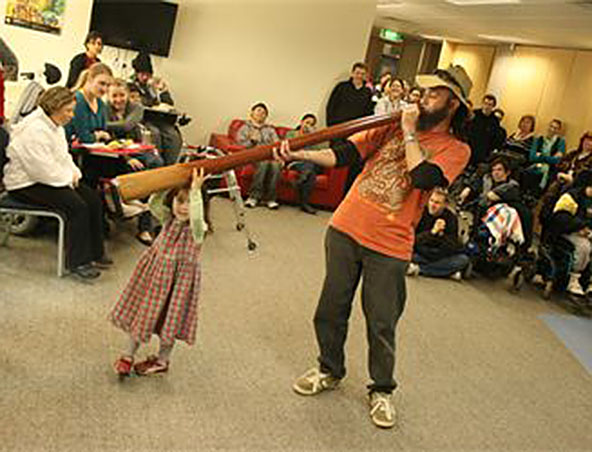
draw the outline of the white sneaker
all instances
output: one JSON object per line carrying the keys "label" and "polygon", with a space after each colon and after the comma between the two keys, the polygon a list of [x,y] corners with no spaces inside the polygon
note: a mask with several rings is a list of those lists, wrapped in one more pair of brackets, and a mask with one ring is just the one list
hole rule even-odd
{"label": "white sneaker", "polygon": [[419,275],[420,269],[418,264],[413,263],[409,263],[408,267],[406,271],[406,275],[414,277]]}
{"label": "white sneaker", "polygon": [[370,415],[373,422],[376,426],[383,428],[392,428],[395,424],[396,412],[391,400],[391,394],[376,392],[371,393],[369,398],[370,410]]}
{"label": "white sneaker", "polygon": [[140,214],[144,212],[148,209],[147,206],[141,203],[140,204],[136,203],[130,203],[121,203],[122,212],[124,217],[127,218],[133,217]]}
{"label": "white sneaker", "polygon": [[297,378],[292,387],[294,391],[301,395],[315,395],[323,391],[335,389],[339,384],[340,380],[328,374],[320,372],[319,368],[312,368],[298,378]]}
{"label": "white sneaker", "polygon": [[458,282],[462,281],[462,273],[459,271],[458,271],[450,275],[450,280],[451,279]]}
{"label": "white sneaker", "polygon": [[578,296],[584,296],[585,294],[581,285],[579,281],[580,275],[580,273],[571,273],[570,275],[570,279],[567,288],[567,293],[568,291],[571,295]]}
{"label": "white sneaker", "polygon": [[258,202],[258,200],[254,198],[250,197],[245,201],[245,206],[249,208],[253,208],[257,206]]}
{"label": "white sneaker", "polygon": [[267,203],[267,207],[272,210],[278,209],[280,204],[275,201],[268,201]]}

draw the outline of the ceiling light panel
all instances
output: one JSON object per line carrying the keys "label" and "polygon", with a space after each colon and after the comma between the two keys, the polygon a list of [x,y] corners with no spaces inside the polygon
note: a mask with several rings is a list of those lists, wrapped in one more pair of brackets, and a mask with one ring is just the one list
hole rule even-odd
{"label": "ceiling light panel", "polygon": [[523,2],[520,0],[444,0],[447,2],[459,6],[466,6],[489,5],[501,5],[516,4],[520,4]]}

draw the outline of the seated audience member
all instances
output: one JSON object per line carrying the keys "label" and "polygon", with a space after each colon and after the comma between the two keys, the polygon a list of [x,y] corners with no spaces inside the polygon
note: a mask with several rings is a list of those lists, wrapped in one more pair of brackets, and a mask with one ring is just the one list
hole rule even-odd
{"label": "seated audience member", "polygon": [[54,87],[49,89],[41,96],[38,108],[13,128],[7,154],[9,160],[4,169],[4,182],[8,191],[17,199],[25,202],[57,209],[64,213],[67,219],[67,239],[66,244],[67,266],[75,276],[86,280],[97,278],[100,274],[99,268],[106,268],[113,263],[105,254],[103,240],[101,201],[96,192],[80,181],[81,173],[72,159],[65,136],[63,126],[71,120],[76,102],[75,97],[68,88]]}
{"label": "seated audience member", "polygon": [[[65,128],[68,141],[77,141],[81,143],[90,144],[97,142],[108,142],[112,137],[106,130],[106,107],[102,97],[106,94],[112,79],[111,69],[103,63],[97,63],[87,70],[82,72],[77,85],[82,85],[75,92],[76,105],[74,111],[74,116]],[[96,189],[100,178],[104,172],[108,172],[106,166],[112,166],[110,161],[115,159],[108,159],[84,154],[82,160],[82,168],[85,181],[91,188]]]}
{"label": "seated audience member", "polygon": [[[264,201],[269,209],[277,209],[279,205],[276,200],[276,195],[277,185],[281,171],[281,166],[279,162],[272,160],[268,160],[256,163],[256,171],[250,189],[248,198],[244,205],[250,208],[256,207],[259,202]],[[250,148],[260,145],[266,145],[279,141],[279,138],[274,127],[266,123],[268,115],[268,107],[263,103],[257,103],[251,108],[250,117],[237,132],[237,140],[238,144]]]}
{"label": "seated audience member", "polygon": [[142,106],[142,101],[141,94],[139,89],[135,83],[128,82],[127,84],[129,95],[129,101],[132,103]]}
{"label": "seated audience member", "polygon": [[388,95],[382,96],[376,105],[374,112],[376,114],[386,114],[401,110],[406,105],[404,85],[402,79],[392,79],[388,86]]}
{"label": "seated audience member", "polygon": [[[133,81],[140,94],[142,105],[149,108],[161,108],[164,104],[169,109],[175,105],[168,86],[162,78],[153,76],[153,68],[149,54],[145,53],[141,53],[131,62],[135,72]],[[175,163],[179,157],[183,142],[182,137],[177,127],[165,118],[160,119],[156,116],[145,124],[151,131],[154,145],[158,148],[165,163],[168,165]]]}
{"label": "seated audience member", "polygon": [[381,75],[378,85],[377,83],[373,89],[372,102],[377,103],[380,99],[388,94],[388,86],[392,78],[391,72],[386,72]]}
{"label": "seated audience member", "polygon": [[540,189],[544,189],[547,185],[550,175],[565,153],[565,139],[558,134],[561,132],[562,122],[557,119],[553,119],[550,123],[546,134],[535,138],[531,147],[529,157],[529,161],[532,165],[527,170],[536,175],[539,179],[539,185]]}
{"label": "seated audience member", "polygon": [[446,191],[436,188],[432,193],[415,232],[415,241],[413,258],[406,273],[410,276],[420,275],[435,277],[450,277],[455,280],[461,280],[463,271],[468,267],[470,261],[467,255],[462,252],[462,247],[459,241],[458,228],[458,221],[455,215],[448,207],[448,196]]}
{"label": "seated audience member", "polygon": [[592,170],[592,131],[587,131],[581,136],[578,148],[564,156],[557,166],[558,173],[556,178],[561,182],[569,184],[573,183],[575,176],[576,178],[581,171]]}
{"label": "seated audience member", "polygon": [[[584,291],[580,282],[582,272],[589,266],[592,249],[590,240],[592,232],[592,171],[585,171],[580,174],[573,187],[559,198],[555,205],[547,227],[550,240],[561,238],[568,240],[574,247],[574,253],[569,282],[567,288],[568,293],[578,296],[584,296]],[[588,293],[592,292],[592,287],[588,284]]]}
{"label": "seated audience member", "polygon": [[[117,79],[109,86],[107,108],[107,130],[117,139],[132,139],[138,141],[141,137],[142,106],[129,101],[129,94],[127,82]],[[165,164],[156,149],[154,151],[146,152],[133,156],[124,156],[125,165],[120,165],[117,170],[118,174],[161,167]],[[138,233],[136,237],[142,244],[151,245],[153,240],[152,233],[152,217],[149,211],[145,211],[138,216]]]}
{"label": "seated audience member", "polygon": [[76,105],[72,121],[66,127],[66,131],[68,139],[74,138],[82,143],[92,143],[100,141],[107,141],[111,139],[111,135],[106,130],[106,108],[102,98],[107,92],[109,86],[112,81],[112,72],[108,65],[101,63],[96,63],[79,76],[80,87],[75,91]]}
{"label": "seated audience member", "polygon": [[484,175],[482,178],[476,177],[461,191],[459,198],[459,203],[464,204],[468,201],[474,199],[478,199],[478,204],[482,207],[501,202],[511,204],[520,201],[520,186],[515,180],[511,179],[511,170],[506,160],[502,158],[495,158],[490,166],[490,173]]}
{"label": "seated audience member", "polygon": [[520,155],[523,159],[528,160],[530,151],[534,138],[534,133],[536,122],[534,115],[525,115],[520,118],[518,125],[518,129],[514,132],[506,139],[505,148]]}
{"label": "seated audience member", "polygon": [[141,137],[140,128],[143,112],[141,105],[131,102],[129,98],[129,90],[125,81],[116,78],[109,86],[106,108],[107,122],[107,130],[113,136],[120,139],[125,138],[130,138],[138,141]]}
{"label": "seated audience member", "polygon": [[77,83],[81,73],[85,70],[90,68],[93,64],[101,62],[98,56],[101,52],[103,48],[103,44],[101,34],[95,31],[91,31],[87,36],[84,43],[86,48],[86,51],[77,55],[71,60],[68,78],[66,84],[67,88],[73,88]]}
{"label": "seated audience member", "polygon": [[407,97],[407,102],[408,104],[419,103],[423,95],[423,91],[419,86],[418,88],[417,86],[410,89],[409,94]]}
{"label": "seated audience member", "polygon": [[[106,94],[112,81],[112,73],[109,67],[101,63],[97,63],[90,68],[81,81],[83,84],[82,88],[75,93],[76,103],[73,120],[66,126],[67,137],[74,137],[83,143],[93,143],[97,141],[108,141],[113,137],[107,131],[107,107],[101,98]],[[101,178],[111,178],[136,170],[144,169],[145,164],[135,158],[122,157],[116,158],[85,154],[82,160],[82,167],[85,180],[91,188],[97,189]],[[141,243],[149,245],[152,240],[151,232],[152,226],[150,213],[146,211],[140,214],[138,220],[138,239]],[[143,209],[143,205],[129,204],[122,204],[125,216],[133,216]]]}
{"label": "seated audience member", "polygon": [[[129,91],[127,83],[120,79],[115,79],[108,89],[108,101],[106,105],[107,123],[107,131],[114,137],[118,139],[132,139],[135,141],[140,141],[142,137],[141,130],[142,126],[141,123],[143,110],[141,105],[130,101]],[[143,153],[128,162],[132,168],[137,170],[146,168],[151,169],[163,166],[164,162],[156,150],[152,152]],[[133,160],[137,160],[141,164],[134,163],[129,163]]]}
{"label": "seated audience member", "polygon": [[[551,176],[551,182],[545,191],[542,198],[537,206],[537,212],[539,212],[559,197],[561,193],[565,191],[572,185],[579,175],[588,170],[592,170],[592,132],[589,131],[584,133],[580,139],[578,148],[567,153],[555,167],[556,176]],[[535,215],[535,231],[540,232],[541,226],[539,214]]]}
{"label": "seated audience member", "polygon": [[[316,180],[316,176],[322,172],[322,168],[312,162],[306,161],[295,162],[290,164],[290,168],[299,171],[300,173],[296,182],[296,188],[298,192],[298,198],[301,210],[306,213],[311,214],[316,214],[316,210],[309,204],[310,197],[314,188]],[[298,126],[295,130],[287,132],[286,139],[294,138],[314,131],[316,126],[317,120],[315,115],[308,113],[303,116]],[[312,150],[323,149],[323,144],[312,146],[305,149]]]}

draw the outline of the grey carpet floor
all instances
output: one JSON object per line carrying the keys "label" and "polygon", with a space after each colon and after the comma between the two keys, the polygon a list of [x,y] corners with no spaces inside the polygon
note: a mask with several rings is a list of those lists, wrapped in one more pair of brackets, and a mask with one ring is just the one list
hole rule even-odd
{"label": "grey carpet floor", "polygon": [[[509,293],[502,282],[473,281],[460,283],[444,280],[415,279],[408,281],[408,303],[398,331],[397,378],[401,385],[395,397],[398,414],[397,428],[381,432],[370,423],[365,396],[367,380],[365,327],[357,299],[347,344],[348,374],[339,390],[312,398],[296,396],[291,389],[292,380],[315,363],[316,348],[311,321],[323,276],[323,236],[329,213],[311,217],[287,206],[274,213],[262,208],[248,212],[248,223],[260,247],[248,254],[244,234],[236,232],[230,202],[217,198],[212,205],[216,232],[208,238],[203,251],[203,280],[197,343],[193,348],[181,343],[173,352],[171,371],[165,376],[118,381],[110,367],[125,342],[124,336],[107,322],[106,315],[128,278],[143,247],[133,239],[134,224],[120,224],[107,245],[117,264],[92,286],[55,277],[55,241],[50,233],[32,238],[12,238],[8,248],[0,248],[0,451],[183,451],[187,450],[288,451],[418,451],[422,450],[471,451],[565,451],[592,450],[592,378],[537,316],[559,310],[528,290],[518,296]],[[156,338],[141,354],[157,349]]]}

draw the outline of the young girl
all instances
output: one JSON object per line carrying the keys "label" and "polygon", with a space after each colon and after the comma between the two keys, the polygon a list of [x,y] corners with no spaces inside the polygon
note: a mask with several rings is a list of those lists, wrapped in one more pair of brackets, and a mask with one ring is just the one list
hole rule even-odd
{"label": "young girl", "polygon": [[[163,225],[161,232],[150,248],[142,255],[130,280],[110,314],[111,321],[130,336],[128,349],[114,364],[114,371],[121,376],[128,376],[133,368],[138,375],[148,375],[168,371],[169,359],[175,340],[183,340],[190,345],[194,344],[197,321],[197,308],[200,285],[200,253],[205,231],[201,190],[204,179],[203,169],[198,173],[194,169],[190,188],[173,189],[153,195],[149,202],[152,213]],[[140,344],[149,342],[153,333],[160,337],[160,348],[158,356],[152,356],[134,365],[134,356]]]}

